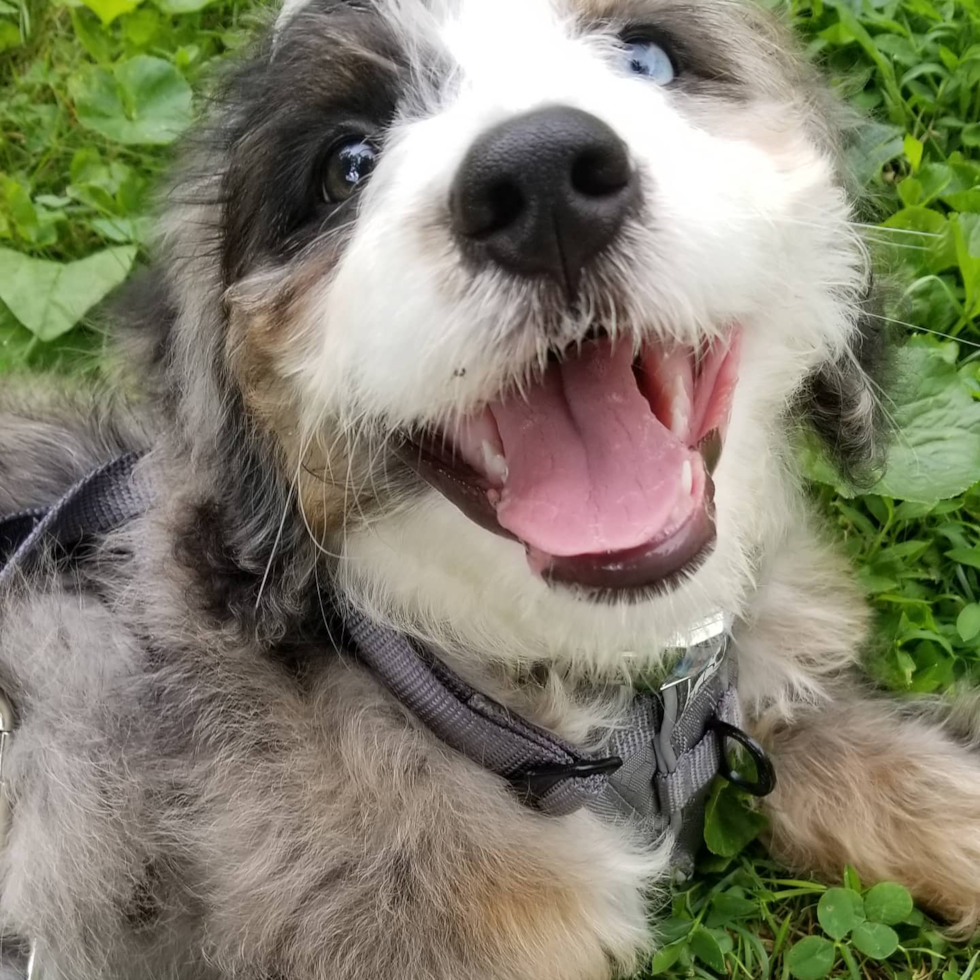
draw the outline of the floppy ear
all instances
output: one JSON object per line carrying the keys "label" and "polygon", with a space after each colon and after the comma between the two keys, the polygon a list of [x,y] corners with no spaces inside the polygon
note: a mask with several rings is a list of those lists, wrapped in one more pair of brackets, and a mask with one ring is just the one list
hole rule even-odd
{"label": "floppy ear", "polygon": [[867,482],[881,465],[883,456],[885,421],[881,405],[881,394],[888,367],[889,332],[878,314],[880,299],[872,285],[862,304],[863,310],[847,349],[835,360],[824,365],[808,378],[798,404],[802,418],[812,426],[842,473],[855,484]]}

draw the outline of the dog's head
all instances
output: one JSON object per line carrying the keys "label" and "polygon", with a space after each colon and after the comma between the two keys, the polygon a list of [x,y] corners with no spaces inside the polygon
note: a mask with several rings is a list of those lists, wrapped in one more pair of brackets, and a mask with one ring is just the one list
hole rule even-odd
{"label": "dog's head", "polygon": [[261,50],[237,77],[194,162],[207,205],[175,208],[170,222],[186,336],[206,313],[220,326],[221,357],[248,418],[275,439],[281,476],[298,490],[293,499],[323,550],[335,556],[343,588],[375,612],[446,643],[453,637],[506,656],[619,654],[623,648],[655,649],[669,634],[716,608],[740,609],[765,546],[792,520],[794,483],[786,464],[790,409],[808,395],[854,445],[865,440],[871,402],[851,352],[868,271],[837,170],[832,105],[768,17],[748,4],[720,0],[289,0]]}

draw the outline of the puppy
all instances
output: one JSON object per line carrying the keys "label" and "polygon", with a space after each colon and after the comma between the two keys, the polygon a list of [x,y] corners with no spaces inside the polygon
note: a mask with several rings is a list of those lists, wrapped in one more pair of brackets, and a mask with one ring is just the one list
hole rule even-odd
{"label": "puppy", "polygon": [[868,617],[846,567],[812,527],[790,446],[794,429],[813,424],[849,466],[875,457],[877,415],[870,377],[881,343],[864,314],[870,275],[839,163],[840,113],[782,30],[751,4],[717,0],[290,0],[187,147],[165,199],[154,266],[130,289],[118,332],[121,378],[108,392],[42,390],[40,379],[6,380],[0,412],[0,514],[52,505],[76,479],[121,454],[135,452],[154,499],[138,516],[67,557],[55,548],[18,569],[0,593],[0,683],[19,714],[3,767],[13,818],[0,869],[0,910],[8,975],[21,973],[30,943],[43,976],[263,980],[599,980],[637,966],[656,940],[648,915],[670,868],[673,834],[650,841],[584,807],[559,817],[527,807],[502,778],[448,746],[364,667],[336,620],[350,613],[413,640],[477,691],[572,745],[619,726],[632,681],[666,671],[674,638],[718,611],[732,616],[743,715],[776,764],[778,787],[766,802],[773,852],[791,867],[832,877],[849,861],[867,882],[895,878],[966,932],[980,913],[980,765],[966,724],[865,693],[853,672]]}

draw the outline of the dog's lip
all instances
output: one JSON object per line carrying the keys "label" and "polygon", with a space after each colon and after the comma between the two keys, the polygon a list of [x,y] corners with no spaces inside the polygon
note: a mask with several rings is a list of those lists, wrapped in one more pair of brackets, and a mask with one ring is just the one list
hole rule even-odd
{"label": "dog's lip", "polygon": [[549,555],[525,544],[500,525],[492,499],[499,491],[495,484],[455,455],[445,440],[430,432],[416,438],[404,436],[395,445],[396,452],[405,463],[481,528],[501,537],[523,544],[531,567],[548,584],[571,586],[605,595],[639,593],[651,589],[666,591],[701,564],[713,550],[716,539],[713,472],[720,458],[722,435],[717,429],[705,435],[697,449],[704,462],[704,491],[701,506],[696,508],[688,519],[668,537],[622,551],[559,557]]}
{"label": "dog's lip", "polygon": [[[577,541],[594,544],[587,531],[549,533],[522,515],[523,523],[502,505],[509,500],[527,501],[528,476],[549,475],[548,466],[573,466],[548,443],[532,433],[540,417],[548,426],[561,424],[548,413],[569,409],[574,413],[611,412],[614,425],[629,420],[643,433],[651,423],[642,421],[635,388],[624,380],[630,360],[596,346],[562,383],[570,385],[560,397],[552,390],[537,393],[527,409],[497,401],[491,409],[468,416],[455,438],[442,430],[402,437],[398,452],[406,463],[480,527],[524,545],[531,570],[548,583],[570,585],[607,595],[667,588],[701,563],[715,544],[713,470],[718,461],[737,373],[739,334],[737,328],[712,349],[705,346],[703,373],[697,366],[703,355],[655,345],[633,361],[636,381],[664,435],[653,434],[654,445],[666,451],[676,474],[663,485],[657,469],[637,469],[620,455],[607,456],[613,481],[619,472],[651,479],[645,498],[660,516],[647,526],[649,539],[633,533],[644,524],[620,525],[603,518],[610,548],[583,548],[581,554],[564,546]],[[586,518],[574,495],[569,501],[569,530]],[[581,370],[599,370],[586,380],[582,403],[563,401],[581,388]],[[681,494],[668,509],[656,502],[660,493]],[[528,462],[528,432],[532,452],[545,452],[544,462]],[[568,443],[569,453],[583,449],[573,434]],[[523,467],[513,491],[514,463]],[[519,455],[514,460],[504,457],[504,445]],[[591,484],[579,485],[575,491],[592,491]],[[599,439],[606,432],[600,415]],[[590,405],[598,393],[600,400],[594,410]],[[563,372],[560,362],[548,370]],[[592,425],[589,413],[581,424]]]}
{"label": "dog's lip", "polygon": [[695,570],[713,550],[717,538],[714,516],[714,486],[710,476],[706,474],[703,505],[696,508],[685,522],[665,538],[619,552],[568,557],[555,557],[528,549],[528,558],[532,568],[547,582],[574,586],[602,593],[641,593],[653,588],[659,591],[666,591],[685,575]]}

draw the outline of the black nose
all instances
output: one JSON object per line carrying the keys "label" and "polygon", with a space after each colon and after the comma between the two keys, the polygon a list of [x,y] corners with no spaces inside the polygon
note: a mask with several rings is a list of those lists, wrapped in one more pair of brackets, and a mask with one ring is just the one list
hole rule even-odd
{"label": "black nose", "polygon": [[452,215],[454,230],[469,246],[511,272],[524,276],[550,276],[573,291],[584,266],[614,240],[639,196],[637,180],[625,144],[609,126],[588,112],[560,106],[537,110],[502,123],[482,135],[469,150],[455,178],[452,193]]}

